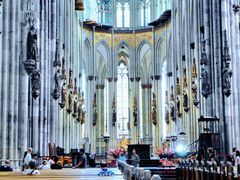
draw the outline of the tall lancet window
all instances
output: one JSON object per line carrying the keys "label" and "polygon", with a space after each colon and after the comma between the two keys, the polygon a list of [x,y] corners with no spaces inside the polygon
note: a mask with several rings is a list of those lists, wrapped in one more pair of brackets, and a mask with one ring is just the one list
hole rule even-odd
{"label": "tall lancet window", "polygon": [[145,25],[149,25],[147,24],[150,23],[151,18],[150,7],[150,0],[146,0],[145,10],[146,18],[145,17],[146,20]]}
{"label": "tall lancet window", "polygon": [[[85,106],[86,98],[87,93],[86,95],[87,88],[86,90],[87,86],[86,85],[86,78],[85,69],[83,69],[82,76],[82,98],[84,98],[83,105],[82,104],[82,109],[85,114],[85,120],[86,122],[86,112],[87,110]],[[85,127],[85,123],[82,125],[82,132],[81,130],[82,134],[82,138],[86,137]]]}
{"label": "tall lancet window", "polygon": [[118,0],[117,4],[116,11],[117,16],[116,17],[117,27],[130,27],[130,8],[129,1],[127,0]]}
{"label": "tall lancet window", "polygon": [[124,9],[124,27],[130,27],[130,11],[129,2],[125,2]]}
{"label": "tall lancet window", "polygon": [[110,0],[97,0],[98,18],[98,22],[102,24],[112,24],[112,17],[111,2]]}
{"label": "tall lancet window", "polygon": [[165,60],[162,67],[162,81],[160,89],[162,89],[161,96],[162,94],[162,118],[163,116],[162,122],[163,138],[165,138],[167,133],[166,128],[167,130],[166,120],[165,122],[166,110],[166,97],[167,85],[166,81],[167,83],[167,64],[166,60]]}
{"label": "tall lancet window", "polygon": [[148,24],[151,20],[150,4],[150,0],[141,0],[139,4],[138,13],[139,11],[140,19],[140,25],[143,26],[147,26]]}
{"label": "tall lancet window", "polygon": [[118,137],[129,137],[129,133],[128,126],[129,119],[128,102],[128,71],[127,66],[123,63],[125,62],[121,62],[118,67],[118,73],[117,92],[117,104],[116,102],[117,108],[117,121],[118,127],[117,131]]}
{"label": "tall lancet window", "polygon": [[123,27],[123,17],[122,19],[123,15],[122,6],[121,2],[118,2],[117,5],[117,17],[116,15],[117,21],[117,27]]}

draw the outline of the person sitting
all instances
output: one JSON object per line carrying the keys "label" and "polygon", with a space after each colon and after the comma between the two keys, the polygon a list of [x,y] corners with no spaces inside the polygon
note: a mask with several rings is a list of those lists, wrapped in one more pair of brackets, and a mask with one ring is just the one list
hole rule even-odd
{"label": "person sitting", "polygon": [[131,159],[132,161],[132,165],[135,167],[139,167],[140,158],[139,158],[138,154],[137,154],[135,149],[132,150],[132,155]]}
{"label": "person sitting", "polygon": [[113,172],[107,169],[107,164],[105,163],[101,163],[101,169],[102,169],[98,174],[98,176],[112,176],[115,174]]}
{"label": "person sitting", "polygon": [[39,175],[40,173],[36,168],[36,166],[35,161],[30,161],[29,164],[29,168],[24,170],[23,173],[25,175]]}
{"label": "person sitting", "polygon": [[24,168],[28,168],[30,160],[31,162],[32,160],[32,148],[28,148],[27,153],[26,153],[23,155],[27,154],[26,155],[24,158]]}
{"label": "person sitting", "polygon": [[50,165],[49,167],[47,160],[43,160],[42,164],[39,166],[39,170],[46,170],[50,169]]}
{"label": "person sitting", "polygon": [[35,161],[36,168],[37,167],[41,164],[39,164],[38,155],[37,154],[33,154],[32,157],[32,161]]}
{"label": "person sitting", "polygon": [[62,167],[61,162],[58,161],[58,157],[56,156],[53,158],[54,164],[51,164],[50,168],[51,166],[51,169],[62,169]]}
{"label": "person sitting", "polygon": [[215,159],[214,152],[212,148],[208,148],[208,161],[215,161]]}
{"label": "person sitting", "polygon": [[78,160],[78,164],[72,167],[74,169],[78,167],[79,168],[86,168],[87,166],[87,158],[85,154],[85,150],[84,149],[80,149]]}
{"label": "person sitting", "polygon": [[50,167],[51,167],[52,164],[55,164],[54,159],[56,156],[51,156],[51,158],[47,161],[49,162],[47,162]]}
{"label": "person sitting", "polygon": [[10,161],[9,160],[5,160],[5,164],[1,166],[0,167],[0,171],[13,171],[12,167],[10,165]]}
{"label": "person sitting", "polygon": [[240,151],[238,150],[236,150],[236,155],[235,162],[235,166],[240,165]]}

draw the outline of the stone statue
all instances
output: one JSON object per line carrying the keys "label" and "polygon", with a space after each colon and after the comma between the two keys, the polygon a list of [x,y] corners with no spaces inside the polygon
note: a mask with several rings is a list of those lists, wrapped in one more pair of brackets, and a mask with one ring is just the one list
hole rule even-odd
{"label": "stone statue", "polygon": [[68,107],[67,112],[70,114],[72,111],[73,97],[73,93],[71,90],[68,96]]}
{"label": "stone statue", "polygon": [[172,119],[173,121],[175,118],[175,110],[174,101],[171,101],[170,106],[170,116]]}
{"label": "stone statue", "polygon": [[77,84],[77,80],[78,79],[74,78],[74,94],[77,95],[78,95],[78,89]]}
{"label": "stone statue", "polygon": [[155,126],[157,123],[157,114],[156,116],[157,112],[156,114],[156,108],[154,107],[152,108],[151,117],[152,122]]}
{"label": "stone statue", "polygon": [[66,87],[66,83],[63,83],[61,94],[62,94],[62,103],[65,103],[67,98],[67,92]]}
{"label": "stone statue", "polygon": [[137,123],[137,115],[138,117],[137,109],[135,107],[133,111],[134,124],[136,127]]}
{"label": "stone statue", "polygon": [[35,26],[31,26],[27,37],[27,59],[36,60],[34,61],[38,60],[38,51],[37,36],[36,31],[34,27]]}
{"label": "stone statue", "polygon": [[75,97],[73,106],[74,114],[77,114],[78,110],[78,99],[79,98]]}
{"label": "stone statue", "polygon": [[85,117],[86,111],[84,110],[82,110],[81,119],[80,118],[81,124],[85,123]]}
{"label": "stone statue", "polygon": [[65,72],[66,74],[65,69],[65,58],[63,56],[62,61],[62,71],[61,69],[62,73],[62,77],[61,75],[62,79],[66,79],[66,75]]}
{"label": "stone statue", "polygon": [[179,95],[180,95],[181,91],[179,78],[177,77],[176,91],[176,94]]}
{"label": "stone statue", "polygon": [[210,86],[208,82],[208,73],[204,67],[202,67],[201,78],[202,76],[202,92],[203,96],[207,98],[210,93]]}
{"label": "stone statue", "polygon": [[72,75],[72,70],[69,70],[69,82],[68,86],[71,90],[73,88]]}
{"label": "stone statue", "polygon": [[60,83],[61,77],[60,70],[58,69],[55,74],[54,76],[55,84],[55,92],[60,92]]}
{"label": "stone statue", "polygon": [[173,86],[171,86],[170,99],[170,101],[174,101],[174,95],[173,90]]}
{"label": "stone statue", "polygon": [[32,94],[34,98],[37,98],[40,94],[40,88],[41,84],[40,77],[40,72],[38,71],[34,72],[33,71],[31,79],[32,87]]}
{"label": "stone statue", "polygon": [[56,48],[55,57],[54,66],[61,66],[60,57],[60,43],[58,38],[56,41]]}
{"label": "stone statue", "polygon": [[97,111],[96,107],[94,107],[93,114],[93,126],[95,126],[97,121]]}
{"label": "stone statue", "polygon": [[183,90],[183,106],[184,108],[188,108],[188,97],[187,90],[185,87]]}
{"label": "stone statue", "polygon": [[186,68],[184,68],[184,72],[183,83],[183,87],[187,87],[187,81]]}
{"label": "stone statue", "polygon": [[169,123],[169,115],[168,106],[169,105],[165,104],[165,121],[168,125]]}
{"label": "stone statue", "polygon": [[197,101],[197,86],[195,82],[196,81],[192,81],[192,97],[194,101]]}
{"label": "stone statue", "polygon": [[229,62],[225,62],[225,66],[223,70],[223,90],[224,94],[228,97],[231,93],[231,84],[232,70],[230,68],[230,64]]}
{"label": "stone statue", "polygon": [[181,104],[180,99],[177,95],[176,102],[176,109],[178,117],[182,116],[181,115]]}
{"label": "stone statue", "polygon": [[112,117],[112,125],[115,126],[116,120],[117,116],[116,118],[117,114],[116,116],[116,111],[114,107]]}
{"label": "stone statue", "polygon": [[196,78],[197,76],[197,70],[195,60],[195,58],[193,58],[192,69],[192,78]]}

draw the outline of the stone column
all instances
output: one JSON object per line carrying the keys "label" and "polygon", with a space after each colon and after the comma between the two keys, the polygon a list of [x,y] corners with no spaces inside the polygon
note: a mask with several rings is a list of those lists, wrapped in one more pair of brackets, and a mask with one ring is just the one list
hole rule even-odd
{"label": "stone column", "polygon": [[8,35],[9,30],[10,16],[9,12],[10,8],[10,2],[8,1],[4,1],[3,4],[3,27],[6,27],[3,29],[2,38],[2,42],[4,42],[3,46],[2,47],[2,69],[2,87],[1,91],[2,97],[2,105],[1,110],[2,108],[1,115],[1,140],[1,150],[2,154],[1,155],[2,159],[4,159],[8,158],[7,155],[7,110],[8,104],[7,106],[8,96],[8,90],[7,86],[8,82],[8,62],[9,62],[8,58],[9,54],[8,55],[9,46],[9,42],[8,38],[9,34]]}

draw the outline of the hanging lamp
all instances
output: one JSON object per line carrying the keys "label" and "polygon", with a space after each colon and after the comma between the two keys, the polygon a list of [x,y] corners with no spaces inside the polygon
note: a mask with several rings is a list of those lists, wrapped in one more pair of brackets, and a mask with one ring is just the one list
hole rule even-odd
{"label": "hanging lamp", "polygon": [[75,0],[75,10],[79,11],[83,11],[84,9],[84,7],[83,0]]}

